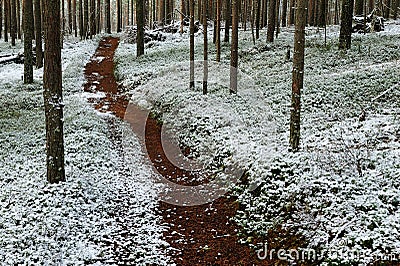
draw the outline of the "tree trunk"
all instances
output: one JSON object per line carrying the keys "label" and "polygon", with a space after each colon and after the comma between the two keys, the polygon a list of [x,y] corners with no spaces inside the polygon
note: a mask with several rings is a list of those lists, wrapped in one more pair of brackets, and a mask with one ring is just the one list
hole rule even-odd
{"label": "tree trunk", "polygon": [[189,79],[190,79],[189,87],[191,88],[195,88],[194,73],[194,24],[195,8],[195,4],[194,0],[189,0],[190,6],[190,75]]}
{"label": "tree trunk", "polygon": [[11,0],[4,0],[4,41],[7,42],[8,42],[8,35],[9,31],[8,30],[9,26],[9,22],[8,24],[10,14],[9,13],[9,1]]}
{"label": "tree trunk", "polygon": [[282,16],[281,20],[282,24],[282,27],[286,27],[287,23],[286,25],[287,15],[287,10],[288,0],[283,0],[282,7]]}
{"label": "tree trunk", "polygon": [[44,70],[43,79],[46,128],[47,174],[47,180],[51,183],[56,183],[61,181],[65,181],[64,152],[63,125],[63,112],[62,83],[61,47],[61,36],[60,25],[61,21],[60,12],[60,2],[57,0],[44,0],[44,29],[45,35]]}
{"label": "tree trunk", "polygon": [[290,145],[293,151],[298,151],[299,147],[300,137],[300,122],[301,100],[301,92],[303,88],[304,70],[304,58],[305,38],[306,10],[307,4],[307,0],[298,0],[296,8],[296,17],[295,28],[294,47],[293,66],[292,77],[292,94],[291,107],[290,130]]}
{"label": "tree trunk", "polygon": [[203,93],[204,95],[207,94],[208,71],[208,44],[207,27],[208,29],[207,23],[208,11],[207,4],[208,4],[206,0],[203,0],[203,27],[204,45],[204,49],[203,53],[204,58],[203,65]]}
{"label": "tree trunk", "polygon": [[346,49],[350,49],[351,47],[352,22],[353,10],[354,0],[341,0],[343,1],[342,6],[341,23],[340,27],[339,44],[339,49],[343,50]]}
{"label": "tree trunk", "polygon": [[105,12],[106,28],[106,32],[109,34],[111,34],[111,13],[110,0],[105,0]]}
{"label": "tree trunk", "polygon": [[269,0],[268,14],[268,18],[267,37],[267,42],[273,42],[274,38],[274,33],[276,17],[276,0]]}
{"label": "tree trunk", "polygon": [[79,2],[78,1],[79,7],[79,14],[78,18],[79,22],[79,31],[81,39],[84,39],[85,35],[84,32],[84,26],[83,9],[83,0],[78,0]]}
{"label": "tree trunk", "polygon": [[33,64],[32,43],[34,31],[33,6],[32,0],[24,0],[24,14],[23,18],[24,40],[24,83],[29,84],[33,83]]}
{"label": "tree trunk", "polygon": [[72,0],[67,0],[67,7],[68,23],[68,33],[71,34],[72,32],[72,26],[73,28],[72,21]]}
{"label": "tree trunk", "polygon": [[83,35],[84,39],[86,39],[88,35],[89,16],[89,0],[83,0],[84,2],[84,11],[83,17],[84,15],[84,22],[83,20],[84,25],[83,26]]}
{"label": "tree trunk", "polygon": [[256,6],[256,12],[255,17],[256,17],[255,21],[256,31],[256,38],[258,41],[259,37],[260,23],[261,1],[263,0],[255,0]]}
{"label": "tree trunk", "polygon": [[137,28],[137,57],[144,55],[144,0],[136,0],[136,8]]}
{"label": "tree trunk", "polygon": [[74,32],[75,37],[77,37],[78,33],[77,27],[77,23],[76,12],[77,12],[76,3],[77,0],[72,0],[72,22],[73,22],[72,24]]}
{"label": "tree trunk", "polygon": [[11,0],[11,35],[11,45],[14,46],[16,45],[16,30],[17,25],[16,10],[16,0]]}
{"label": "tree trunk", "polygon": [[289,16],[288,23],[289,25],[293,25],[294,23],[294,10],[295,0],[290,0]]}
{"label": "tree trunk", "polygon": [[34,22],[35,30],[36,38],[35,36],[36,52],[36,68],[40,68],[43,67],[43,60],[42,39],[42,27],[41,20],[42,22],[41,11],[41,0],[34,0],[34,7],[35,5],[34,12],[35,17]]}
{"label": "tree trunk", "polygon": [[20,15],[21,17],[20,6],[20,0],[16,0],[16,22],[17,20],[16,26],[16,30],[17,38],[21,40],[22,39],[21,34],[21,19]]}
{"label": "tree trunk", "polygon": [[[117,32],[121,32],[122,31],[121,18],[122,14],[121,13],[121,0],[117,0],[116,3],[117,1]],[[141,1],[143,0],[138,0]],[[138,14],[137,12],[136,15]]]}
{"label": "tree trunk", "polygon": [[363,14],[364,4],[364,0],[356,0],[355,3],[355,14],[357,15],[361,15]]}
{"label": "tree trunk", "polygon": [[232,40],[231,47],[230,78],[230,93],[232,94],[236,94],[237,92],[237,74],[238,68],[237,70],[238,64],[238,0],[232,0]]}
{"label": "tree trunk", "polygon": [[225,0],[226,9],[225,16],[225,21],[224,42],[229,42],[229,32],[231,24],[231,7],[230,0]]}
{"label": "tree trunk", "polygon": [[96,30],[96,34],[99,34],[101,31],[100,24],[101,8],[101,1],[99,0],[97,0],[96,7],[96,15],[95,20]]}
{"label": "tree trunk", "polygon": [[3,21],[3,5],[4,1],[2,0],[0,0],[0,39],[2,35]]}
{"label": "tree trunk", "polygon": [[221,52],[221,45],[220,47],[221,41],[221,33],[220,35],[221,27],[221,7],[222,1],[220,0],[216,0],[217,7],[216,8],[216,13],[217,11],[216,18],[216,57],[216,61],[219,62],[220,62]]}
{"label": "tree trunk", "polygon": [[90,22],[90,37],[91,39],[93,35],[96,35],[96,15],[95,17],[96,11],[96,1],[94,0],[90,0],[90,16],[89,14]]}

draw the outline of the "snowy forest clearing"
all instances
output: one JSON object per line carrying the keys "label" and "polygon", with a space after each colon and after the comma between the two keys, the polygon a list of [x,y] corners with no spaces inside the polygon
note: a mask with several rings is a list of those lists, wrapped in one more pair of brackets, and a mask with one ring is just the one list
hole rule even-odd
{"label": "snowy forest clearing", "polygon": [[[326,48],[320,34],[311,33],[307,38],[305,80],[303,99],[301,152],[288,153],[288,129],[290,98],[291,62],[285,60],[286,47],[292,43],[292,33],[283,31],[274,44],[266,45],[262,40],[253,47],[250,32],[242,33],[239,67],[243,82],[239,84],[237,97],[229,95],[226,80],[229,74],[229,59],[228,46],[222,46],[222,63],[210,65],[210,94],[203,96],[198,82],[196,91],[188,89],[188,56],[187,38],[172,34],[164,43],[153,43],[143,58],[135,59],[135,45],[121,43],[117,53],[117,76],[133,96],[133,102],[151,109],[166,124],[172,125],[182,146],[191,148],[194,156],[204,163],[217,177],[220,173],[219,168],[232,163],[241,165],[249,180],[234,188],[242,208],[236,219],[244,229],[243,241],[260,248],[249,235],[268,237],[269,231],[281,227],[305,237],[306,247],[318,250],[355,250],[367,254],[356,259],[365,264],[380,254],[400,254],[399,204],[400,200],[400,112],[399,71],[400,45],[399,41],[400,25],[390,24],[384,33],[354,36],[352,49],[345,53],[337,52],[337,28],[329,31]],[[0,195],[0,260],[6,264],[113,264],[128,254],[134,264],[170,265],[168,244],[161,239],[165,230],[155,212],[157,201],[157,188],[150,177],[155,174],[146,163],[137,138],[131,133],[128,125],[110,115],[97,113],[87,102],[88,94],[83,92],[83,68],[97,45],[98,40],[64,44],[63,52],[66,158],[67,183],[49,185],[45,181],[44,121],[41,84],[42,70],[35,71],[35,84],[23,85],[21,78],[23,71],[22,65],[11,64],[0,66],[0,184],[2,188]],[[117,134],[128,135],[132,149],[128,154],[121,154],[110,135],[110,123]],[[1,51],[10,51],[8,44],[0,42]],[[343,264],[352,258],[339,257],[338,262]],[[201,55],[201,45],[196,45],[196,54]],[[364,109],[366,121],[359,121]],[[196,72],[197,81],[202,81],[200,72]],[[336,259],[327,257],[326,262]],[[209,56],[214,59],[214,50]]]}

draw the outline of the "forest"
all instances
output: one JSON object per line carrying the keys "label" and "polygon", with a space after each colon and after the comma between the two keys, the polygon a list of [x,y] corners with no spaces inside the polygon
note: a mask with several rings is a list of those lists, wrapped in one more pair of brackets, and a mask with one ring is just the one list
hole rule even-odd
{"label": "forest", "polygon": [[0,0],[0,192],[0,265],[350,265],[399,265],[400,255],[400,0],[40,0]]}

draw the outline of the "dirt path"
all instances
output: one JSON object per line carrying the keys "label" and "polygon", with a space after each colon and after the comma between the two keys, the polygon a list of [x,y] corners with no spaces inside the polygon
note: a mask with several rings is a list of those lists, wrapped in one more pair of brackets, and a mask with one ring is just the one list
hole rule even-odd
{"label": "dirt path", "polygon": [[[183,207],[171,205],[163,202],[159,202],[159,211],[163,218],[163,222],[169,225],[169,229],[164,235],[165,239],[176,251],[171,254],[177,265],[268,265],[272,261],[259,261],[255,253],[248,246],[239,244],[237,234],[239,227],[230,220],[236,213],[238,205],[233,197],[225,197],[204,205],[192,207]],[[114,68],[113,57],[119,41],[117,38],[107,37],[100,41],[99,46],[91,60],[86,66],[85,75],[87,82],[84,88],[87,92],[104,92],[106,97],[89,100],[94,104],[96,109],[102,112],[112,112],[122,120],[128,104],[128,97],[117,84],[113,72]],[[196,183],[196,176],[177,168],[168,161],[161,144],[161,129],[155,119],[148,118],[145,133],[145,143],[150,160],[163,176],[175,182],[179,176],[185,175],[189,177],[186,185]]]}

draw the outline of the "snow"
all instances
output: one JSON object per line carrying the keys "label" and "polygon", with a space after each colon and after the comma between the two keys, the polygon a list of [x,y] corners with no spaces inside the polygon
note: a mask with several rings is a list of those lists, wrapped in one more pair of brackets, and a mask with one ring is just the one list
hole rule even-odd
{"label": "snow", "polygon": [[[160,218],[155,212],[157,205],[157,188],[153,183],[151,167],[145,162],[138,139],[129,131],[129,126],[109,115],[100,116],[87,101],[88,93],[83,93],[83,67],[94,52],[99,39],[77,43],[74,39],[66,39],[62,55],[63,61],[63,81],[65,113],[66,182],[52,185],[46,182],[45,155],[45,131],[42,89],[42,69],[34,71],[35,80],[33,85],[24,85],[21,78],[23,74],[23,65],[9,64],[0,66],[0,184],[2,188],[0,192],[0,261],[6,265],[26,264],[33,265],[97,265],[122,263],[136,265],[172,265],[170,259],[167,255],[169,245],[161,239],[164,229],[161,225]],[[125,142],[128,141],[130,149],[121,150],[117,141],[111,141],[109,125],[116,125],[115,135],[124,135]],[[11,51],[9,44],[0,41],[0,53]]]}
{"label": "snow", "polygon": [[[144,57],[135,58],[135,45],[122,43],[117,51],[117,77],[132,94],[131,103],[148,108],[170,128],[181,147],[190,147],[195,156],[216,179],[225,174],[220,170],[230,165],[240,166],[241,172],[249,176],[249,183],[232,186],[242,206],[235,220],[242,226],[245,233],[262,235],[279,225],[288,230],[297,232],[307,239],[303,247],[325,252],[331,250],[358,251],[365,255],[357,257],[325,257],[324,263],[335,262],[346,263],[353,260],[364,266],[377,257],[389,254],[400,254],[399,202],[400,198],[400,109],[399,70],[400,64],[399,21],[388,24],[384,32],[363,35],[353,34],[352,50],[343,53],[337,50],[338,26],[328,27],[326,47],[324,43],[323,29],[307,28],[304,87],[302,97],[301,151],[295,154],[288,151],[288,141],[292,63],[285,60],[287,46],[293,47],[293,28],[285,29],[273,44],[264,44],[264,36],[253,46],[250,32],[240,32],[239,69],[241,73],[237,96],[229,95],[229,45],[222,43],[221,64],[214,63],[215,49],[210,45],[210,93],[204,97],[201,92],[202,70],[202,48],[201,34],[196,41],[196,90],[189,90],[188,81],[189,49],[187,35],[170,35],[165,42],[149,46]],[[366,121],[359,121],[359,117],[365,111]]]}

